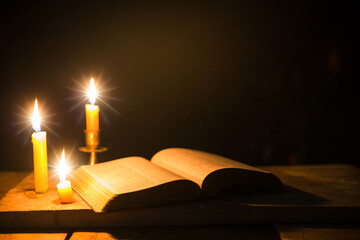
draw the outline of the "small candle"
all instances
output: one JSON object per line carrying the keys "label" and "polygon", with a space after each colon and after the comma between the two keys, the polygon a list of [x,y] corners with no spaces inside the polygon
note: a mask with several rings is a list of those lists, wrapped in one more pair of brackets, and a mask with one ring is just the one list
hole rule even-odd
{"label": "small candle", "polygon": [[97,94],[96,88],[95,87],[94,78],[91,78],[88,93],[89,100],[90,104],[86,104],[85,106],[86,114],[86,130],[89,131],[99,131],[99,106],[95,105]]}
{"label": "small candle", "polygon": [[57,189],[61,204],[62,203],[70,203],[74,201],[71,185],[71,182],[68,180],[66,180],[66,175],[68,171],[68,168],[66,164],[65,158],[65,154],[64,149],[63,149],[60,163],[58,167],[58,171],[60,180],[60,183],[57,184]]}
{"label": "small candle", "polygon": [[36,98],[35,102],[33,114],[32,119],[32,126],[35,131],[32,135],[33,151],[34,173],[34,177],[35,191],[37,193],[44,193],[48,191],[48,175],[47,156],[47,152],[46,131],[41,131],[40,122],[40,115],[39,113],[37,100]]}
{"label": "small candle", "polygon": [[57,189],[58,193],[61,203],[71,203],[74,201],[73,196],[71,185],[70,181],[68,179],[57,184]]}

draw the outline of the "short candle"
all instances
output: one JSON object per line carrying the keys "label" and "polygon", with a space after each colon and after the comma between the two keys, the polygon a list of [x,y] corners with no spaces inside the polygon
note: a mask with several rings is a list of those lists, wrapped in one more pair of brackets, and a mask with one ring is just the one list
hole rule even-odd
{"label": "short candle", "polygon": [[69,180],[65,180],[57,184],[57,189],[61,204],[62,203],[70,203],[74,201],[73,196],[71,185],[70,181]]}
{"label": "short candle", "polygon": [[33,151],[34,171],[34,175],[35,193],[44,193],[48,191],[48,175],[47,154],[47,150],[46,131],[41,131],[40,124],[40,115],[39,113],[37,99],[35,101],[34,110],[32,118],[32,124],[35,131],[32,135]]}
{"label": "short candle", "polygon": [[61,204],[62,203],[70,203],[74,201],[71,185],[71,182],[68,180],[66,180],[66,175],[68,171],[65,160],[65,154],[64,150],[63,150],[60,163],[58,167],[59,179],[60,177],[60,183],[57,184],[57,189]]}

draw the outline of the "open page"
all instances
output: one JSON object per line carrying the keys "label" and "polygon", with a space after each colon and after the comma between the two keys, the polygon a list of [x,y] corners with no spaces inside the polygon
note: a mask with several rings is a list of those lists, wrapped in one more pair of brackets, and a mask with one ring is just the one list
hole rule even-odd
{"label": "open page", "polygon": [[180,180],[184,180],[185,178],[165,170],[154,165],[144,158],[138,157],[129,157],[98,164],[94,166],[87,165],[82,167],[84,170],[108,189],[115,194],[121,194],[146,189],[168,182]]}
{"label": "open page", "polygon": [[115,211],[127,209],[160,205],[175,202],[193,200],[200,194],[200,188],[193,182],[185,178],[153,164],[141,157],[128,157],[94,165],[80,166],[72,175],[73,187],[88,204],[97,212]]}
{"label": "open page", "polygon": [[157,165],[184,177],[198,184],[202,189],[207,191],[212,194],[217,191],[226,186],[239,184],[244,185],[273,185],[281,184],[281,182],[277,177],[266,171],[217,155],[196,150],[177,148],[169,148],[161,151],[155,154],[151,160],[153,164]]}

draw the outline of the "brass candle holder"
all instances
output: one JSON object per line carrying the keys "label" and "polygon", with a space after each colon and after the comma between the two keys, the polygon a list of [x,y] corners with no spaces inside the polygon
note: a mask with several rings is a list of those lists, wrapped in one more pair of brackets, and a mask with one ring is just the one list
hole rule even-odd
{"label": "brass candle holder", "polygon": [[88,130],[85,129],[84,131],[85,135],[85,140],[86,146],[82,147],[79,148],[79,151],[87,153],[90,153],[90,157],[89,162],[90,165],[93,165],[97,163],[97,158],[96,153],[99,153],[107,151],[108,149],[107,147],[99,146],[100,142],[99,138],[100,132],[100,130],[96,131]]}

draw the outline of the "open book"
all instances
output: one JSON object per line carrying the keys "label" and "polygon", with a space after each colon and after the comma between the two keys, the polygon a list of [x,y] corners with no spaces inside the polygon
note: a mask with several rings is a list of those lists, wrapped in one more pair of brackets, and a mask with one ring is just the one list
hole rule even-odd
{"label": "open book", "polygon": [[150,161],[141,157],[129,157],[93,165],[84,165],[75,170],[70,178],[74,189],[92,208],[96,212],[109,212],[134,208],[156,206],[176,202],[193,200],[199,197],[201,193],[207,195],[214,195],[220,191],[235,185],[262,187],[272,189],[278,189],[282,188],[282,184],[279,178],[269,172],[223,157],[213,154],[194,150],[178,148],[169,148],[161,151],[155,154]]}

